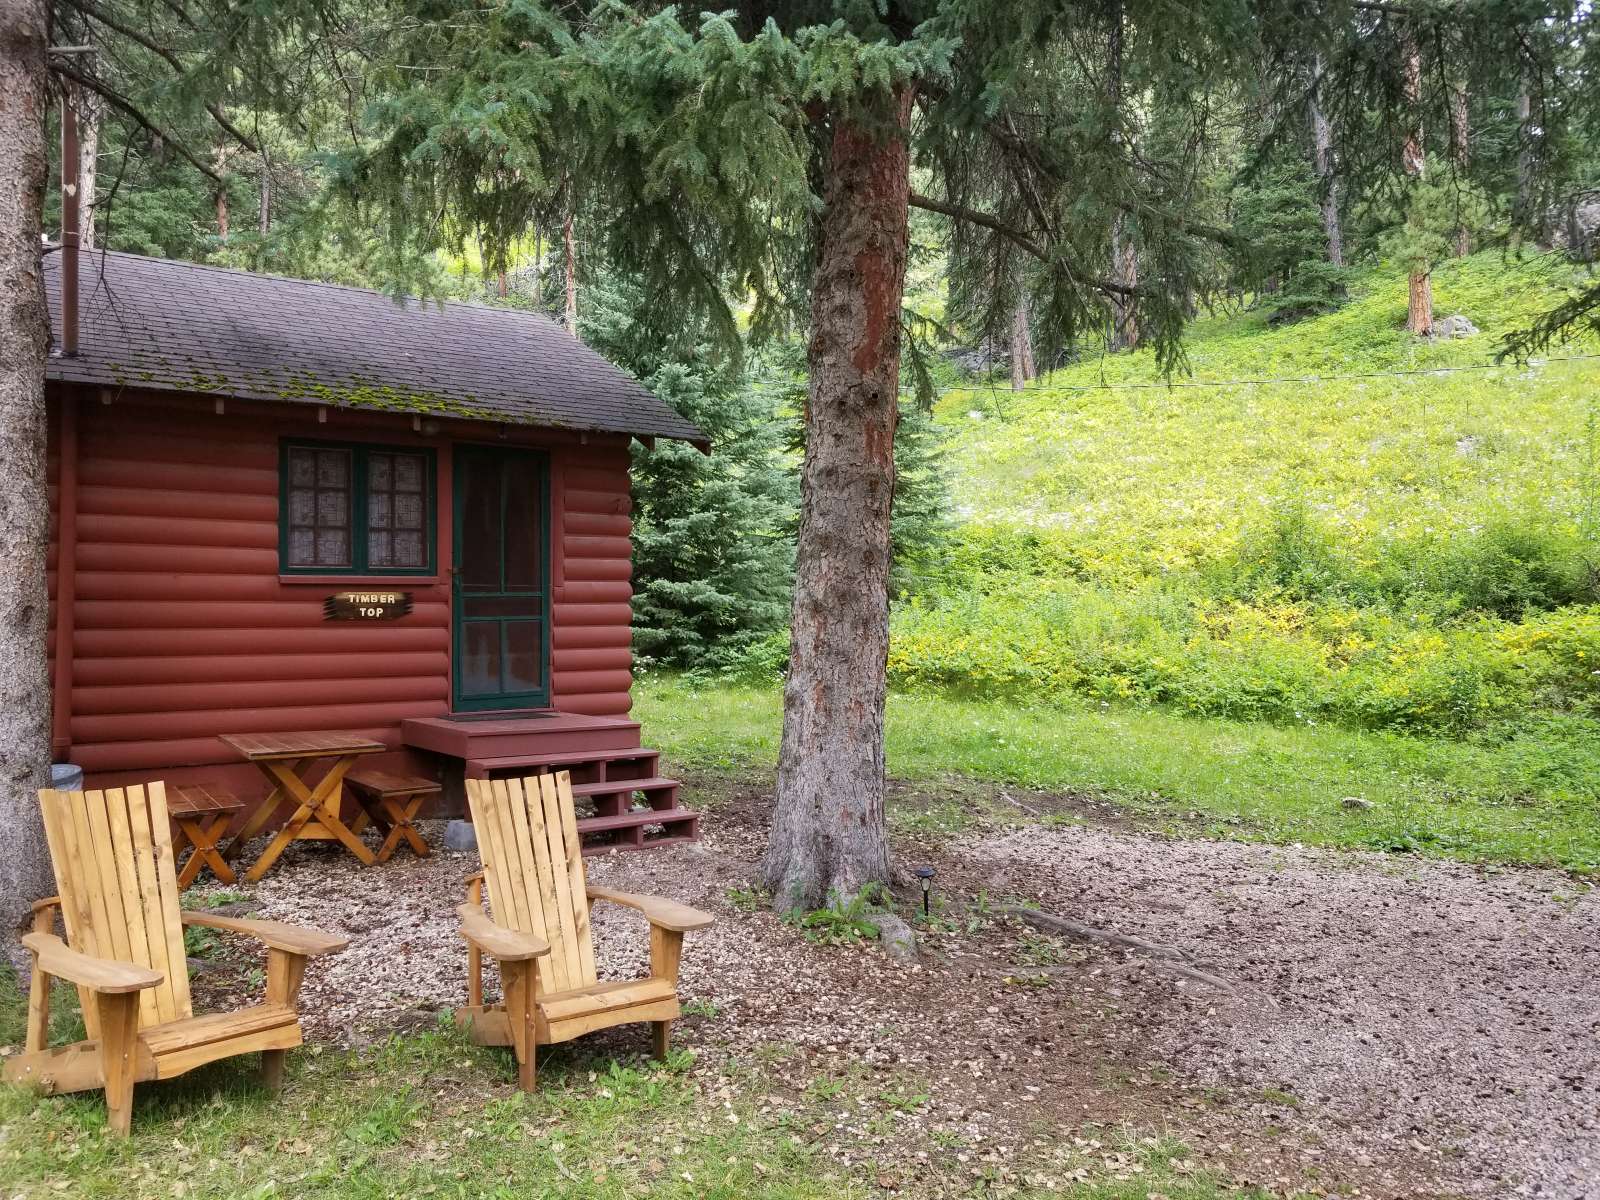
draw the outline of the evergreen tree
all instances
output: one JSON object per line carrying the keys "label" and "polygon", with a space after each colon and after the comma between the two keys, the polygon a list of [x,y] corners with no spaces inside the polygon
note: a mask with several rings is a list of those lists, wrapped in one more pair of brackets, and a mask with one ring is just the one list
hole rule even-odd
{"label": "evergreen tree", "polygon": [[797,487],[785,461],[786,426],[775,394],[749,378],[740,365],[701,346],[675,360],[663,356],[658,345],[638,336],[636,288],[591,283],[579,326],[585,342],[635,374],[647,387],[711,437],[711,454],[675,440],[635,447],[632,474],[634,501],[634,638],[640,654],[678,668],[715,670],[736,659],[749,645],[782,627],[789,600],[793,558],[792,520],[798,501]]}
{"label": "evergreen tree", "polygon": [[1272,161],[1235,188],[1232,201],[1236,246],[1234,287],[1257,294],[1273,320],[1291,320],[1336,308],[1344,298],[1344,271],[1327,260],[1327,234],[1317,194],[1317,182],[1303,157]]}

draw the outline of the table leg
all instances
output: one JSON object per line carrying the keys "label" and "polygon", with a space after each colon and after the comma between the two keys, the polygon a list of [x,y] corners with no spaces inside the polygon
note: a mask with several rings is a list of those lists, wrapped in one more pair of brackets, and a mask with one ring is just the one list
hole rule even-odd
{"label": "table leg", "polygon": [[332,833],[365,865],[373,865],[376,861],[375,855],[342,821],[339,811],[343,793],[341,785],[344,775],[355,764],[355,756],[347,756],[336,761],[323,780],[319,782],[314,798],[319,805],[317,816],[321,824]]}
{"label": "table leg", "polygon": [[259,880],[298,836],[306,824],[319,812],[323,795],[330,778],[337,784],[342,775],[331,771],[313,793],[298,773],[298,768],[304,765],[304,759],[293,763],[286,761],[270,761],[258,764],[277,784],[274,794],[280,791],[298,803],[298,807],[287,823],[279,830],[253,866],[246,872],[245,879],[251,882]]}
{"label": "table leg", "polygon": [[223,857],[230,861],[239,857],[246,843],[257,835],[269,820],[280,802],[296,798],[286,791],[268,768],[269,765],[284,765],[296,778],[305,766],[313,760],[301,759],[279,764],[268,764],[259,762],[255,764],[274,785],[266,799],[251,815],[223,852]]}
{"label": "table leg", "polygon": [[175,817],[181,833],[175,840],[174,859],[181,851],[181,843],[186,842],[194,848],[176,877],[180,889],[185,889],[193,883],[203,867],[209,865],[220,882],[231,884],[237,882],[235,873],[219,854],[216,843],[229,820],[229,814],[220,814],[207,819],[198,817]]}
{"label": "table leg", "polygon": [[227,884],[237,883],[236,873],[218,853],[217,842],[229,822],[230,814],[220,814],[203,823],[197,821],[195,830],[190,831],[190,839],[194,845],[194,851],[190,863],[199,861],[210,867],[213,873],[220,882]]}
{"label": "table leg", "polygon": [[424,798],[419,795],[406,798],[386,798],[383,802],[390,819],[386,837],[378,853],[378,862],[387,861],[398,847],[399,841],[403,836],[418,857],[428,857],[431,853],[431,848],[415,827],[414,818]]}

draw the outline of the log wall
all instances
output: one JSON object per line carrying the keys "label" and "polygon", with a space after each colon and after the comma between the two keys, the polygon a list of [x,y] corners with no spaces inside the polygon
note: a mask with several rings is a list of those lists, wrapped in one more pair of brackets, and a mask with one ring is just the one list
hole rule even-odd
{"label": "log wall", "polygon": [[[628,441],[620,435],[579,435],[452,422],[430,437],[416,431],[412,417],[227,401],[124,391],[108,404],[92,389],[53,389],[51,602],[67,569],[76,592],[65,620],[57,609],[52,626],[52,678],[69,681],[65,704],[57,703],[56,748],[101,783],[159,773],[176,781],[238,762],[217,734],[333,728],[358,731],[399,749],[399,723],[403,718],[444,715],[450,707],[451,448],[457,441],[535,446],[550,454],[552,507],[551,700],[555,708],[584,714],[623,715],[630,709],[631,542]],[[281,576],[278,569],[278,442],[285,436],[433,447],[438,467],[438,574],[409,578]],[[375,586],[399,586],[414,593],[413,612],[397,621],[367,624],[324,621],[321,602],[332,591]],[[61,557],[59,496],[76,493],[72,563]],[[64,410],[76,405],[76,455],[62,435]],[[70,663],[58,662],[63,634],[70,640]]]}

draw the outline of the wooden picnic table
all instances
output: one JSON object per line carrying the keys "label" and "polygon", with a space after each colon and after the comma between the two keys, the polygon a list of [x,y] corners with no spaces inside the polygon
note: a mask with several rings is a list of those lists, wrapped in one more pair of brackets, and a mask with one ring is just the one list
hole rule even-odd
{"label": "wooden picnic table", "polygon": [[[220,739],[258,767],[273,786],[270,794],[232,841],[224,857],[236,858],[247,841],[259,832],[281,800],[294,801],[298,808],[245,875],[246,881],[257,881],[295,840],[338,840],[365,865],[373,865],[376,857],[340,816],[344,776],[360,756],[386,751],[383,743],[336,730],[288,733],[222,735]],[[313,784],[309,774],[322,760],[331,760],[325,773]]]}

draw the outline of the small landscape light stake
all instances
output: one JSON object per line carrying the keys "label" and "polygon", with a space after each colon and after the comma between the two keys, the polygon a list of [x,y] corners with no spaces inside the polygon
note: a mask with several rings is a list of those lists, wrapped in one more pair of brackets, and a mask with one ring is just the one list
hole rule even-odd
{"label": "small landscape light stake", "polygon": [[925,918],[930,916],[930,898],[932,882],[936,872],[934,867],[925,865],[917,868],[915,873],[920,880],[923,900],[923,909]]}

